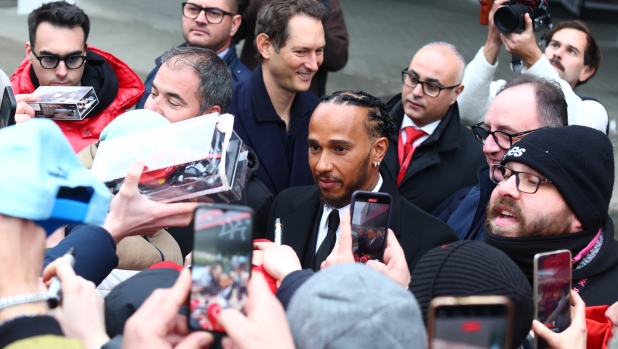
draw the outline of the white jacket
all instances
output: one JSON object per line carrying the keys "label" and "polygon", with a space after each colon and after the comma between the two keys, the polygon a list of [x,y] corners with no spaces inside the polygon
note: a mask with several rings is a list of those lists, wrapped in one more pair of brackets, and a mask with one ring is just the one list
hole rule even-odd
{"label": "white jacket", "polygon": [[[471,125],[483,121],[486,113],[497,92],[506,82],[505,80],[492,81],[498,66],[498,61],[492,66],[485,58],[482,46],[474,58],[466,67],[463,82],[465,86],[464,90],[458,98],[458,103],[462,122]],[[608,115],[606,110],[599,102],[591,100],[584,101],[576,94],[568,83],[559,77],[558,73],[550,63],[544,54],[532,67],[523,69],[523,73],[531,74],[555,80],[561,85],[568,107],[568,125],[581,125],[594,128],[605,133],[608,125]]]}

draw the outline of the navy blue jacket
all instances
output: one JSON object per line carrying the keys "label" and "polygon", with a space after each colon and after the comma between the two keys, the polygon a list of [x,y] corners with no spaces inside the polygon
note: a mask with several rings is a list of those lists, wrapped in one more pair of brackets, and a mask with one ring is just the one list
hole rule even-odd
{"label": "navy blue jacket", "polygon": [[[240,81],[249,77],[252,72],[241,62],[236,53],[235,46],[232,44],[223,59],[226,63],[232,74],[233,82],[235,84]],[[162,56],[159,56],[155,61],[156,66],[149,74],[144,82],[145,90],[144,94],[136,106],[136,109],[143,109],[146,101],[152,90],[152,83],[162,63]],[[183,47],[186,43],[178,46]]]}
{"label": "navy blue jacket", "polygon": [[315,184],[308,162],[308,147],[307,143],[309,120],[314,110],[319,103],[319,99],[307,91],[296,94],[292,104],[287,149],[281,134],[285,128],[285,124],[276,111],[267,92],[263,79],[262,66],[259,65],[248,80],[242,81],[234,86],[232,102],[228,108],[227,112],[235,116],[234,129],[240,138],[257,154],[260,164],[257,174],[258,179],[262,181],[275,196],[280,192],[288,187],[309,185]]}
{"label": "navy blue jacket", "polygon": [[48,250],[45,255],[44,263],[45,267],[56,259],[61,257],[73,246],[76,252],[74,269],[75,273],[87,280],[91,281],[96,285],[100,284],[118,264],[118,258],[116,254],[116,245],[111,235],[106,230],[99,226],[87,225],[78,225],[56,246]]}
{"label": "navy blue jacket", "polygon": [[445,221],[455,232],[460,240],[473,240],[482,241],[486,216],[486,207],[490,200],[491,195],[496,185],[489,179],[489,166],[485,165],[479,168],[478,173],[479,184],[471,188],[467,194],[452,213],[437,212],[441,207],[446,209],[454,205],[447,205],[448,202],[458,200],[455,193],[435,210],[433,215],[445,216],[449,218]]}

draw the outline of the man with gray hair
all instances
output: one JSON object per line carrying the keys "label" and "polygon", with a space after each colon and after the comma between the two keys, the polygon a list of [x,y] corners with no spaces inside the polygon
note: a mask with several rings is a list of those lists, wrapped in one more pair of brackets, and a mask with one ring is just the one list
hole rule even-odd
{"label": "man with gray hair", "polygon": [[472,132],[461,124],[456,100],[465,87],[462,83],[466,61],[454,45],[444,42],[434,42],[424,46],[414,56],[409,66],[401,72],[403,84],[401,96],[395,96],[387,104],[388,111],[398,125],[397,142],[391,142],[381,167],[396,183],[401,194],[409,201],[429,213],[454,192],[464,188],[473,186],[477,181],[476,170],[484,163],[481,149]]}

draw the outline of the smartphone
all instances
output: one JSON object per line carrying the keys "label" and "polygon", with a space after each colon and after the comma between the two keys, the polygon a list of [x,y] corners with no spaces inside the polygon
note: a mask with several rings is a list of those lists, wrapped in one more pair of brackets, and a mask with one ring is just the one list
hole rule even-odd
{"label": "smartphone", "polygon": [[356,261],[361,263],[365,263],[370,260],[377,260],[382,262],[386,245],[387,234],[390,220],[391,206],[392,199],[390,195],[386,193],[363,191],[355,191],[352,196],[350,210],[352,230],[352,252]]}
{"label": "smartphone", "polygon": [[428,330],[430,349],[510,349],[512,337],[513,319],[513,305],[509,298],[504,296],[470,296],[466,297],[436,297],[430,303],[428,310]]}
{"label": "smartphone", "polygon": [[222,309],[231,308],[243,311],[247,296],[247,286],[250,276],[253,245],[252,239],[253,212],[249,207],[221,204],[198,206],[194,215],[194,247],[192,255],[192,285],[189,300],[189,328],[193,330],[202,330],[221,333],[225,332],[218,322],[218,315]]}
{"label": "smartphone", "polygon": [[3,92],[2,99],[0,107],[0,129],[15,124],[15,116],[17,105],[17,103],[11,86],[6,86]]}
{"label": "smartphone", "polygon": [[[569,327],[571,322],[571,305],[570,294],[572,279],[572,258],[570,250],[560,250],[552,252],[536,254],[534,258],[534,274],[533,285],[535,305],[535,319],[542,323],[554,332],[558,333],[563,331]],[[536,348],[549,348],[546,342],[539,338],[535,337],[537,342]]]}

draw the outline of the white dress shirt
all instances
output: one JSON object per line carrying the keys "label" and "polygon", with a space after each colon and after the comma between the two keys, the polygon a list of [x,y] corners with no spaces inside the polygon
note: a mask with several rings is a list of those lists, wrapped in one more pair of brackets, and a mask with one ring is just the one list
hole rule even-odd
{"label": "white dress shirt", "polygon": [[420,137],[411,145],[415,148],[427,139],[435,130],[438,126],[441,120],[438,120],[425,126],[421,127],[416,126],[416,125],[411,118],[404,114],[404,116],[400,130],[400,136],[404,145],[407,139],[407,135],[404,129],[410,126],[422,130],[427,134]]}
{"label": "white dress shirt", "polygon": [[229,46],[229,47],[220,53],[216,55],[220,58],[223,59],[224,59],[225,56],[228,52],[231,46]]}
{"label": "white dress shirt", "polygon": [[[334,208],[324,205],[321,219],[320,224],[318,230],[315,253],[317,252],[321,244],[325,238],[327,234],[328,230],[328,218],[330,214]],[[371,192],[378,192],[381,187],[383,180],[379,173],[379,179],[377,184]],[[349,204],[337,210],[341,219],[341,217],[345,209],[349,209],[351,204]],[[340,225],[336,231],[336,245],[338,242],[339,235],[340,229]]]}

